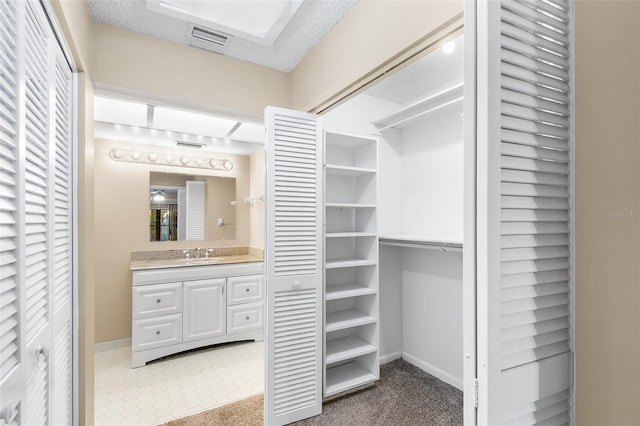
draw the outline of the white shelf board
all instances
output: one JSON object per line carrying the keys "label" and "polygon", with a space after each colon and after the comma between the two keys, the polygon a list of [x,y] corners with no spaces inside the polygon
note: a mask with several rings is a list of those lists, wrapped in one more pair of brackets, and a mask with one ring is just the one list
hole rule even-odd
{"label": "white shelf board", "polygon": [[364,137],[360,135],[334,132],[330,131],[325,131],[325,144],[331,146],[338,146],[348,148],[356,148],[366,144],[376,143],[377,139],[370,137]]}
{"label": "white shelf board", "polygon": [[392,129],[400,129],[422,119],[430,113],[463,100],[463,83],[457,83],[439,92],[430,95],[421,100],[409,105],[390,115],[373,121],[373,123],[381,131]]}
{"label": "white shelf board", "polygon": [[358,266],[368,266],[377,264],[377,260],[361,259],[329,259],[331,260],[326,260],[325,265],[325,269],[329,269],[344,268]]}
{"label": "white shelf board", "polygon": [[361,386],[374,381],[377,380],[376,375],[364,368],[352,362],[350,363],[327,369],[326,374],[326,382],[325,397],[340,393],[355,387]]}
{"label": "white shelf board", "polygon": [[375,233],[365,232],[339,232],[335,233],[327,233],[325,234],[325,238],[335,238],[356,237],[374,237],[378,234]]}
{"label": "white shelf board", "polygon": [[327,203],[324,205],[328,208],[375,208],[376,206],[377,205],[373,204],[351,203]]}
{"label": "white shelf board", "polygon": [[343,176],[352,177],[359,176],[368,174],[372,174],[377,173],[375,169],[346,166],[327,164],[325,167],[325,171],[327,175],[336,176]]}
{"label": "white shelf board", "polygon": [[406,234],[392,234],[388,235],[379,235],[379,244],[384,245],[430,249],[436,249],[436,250],[457,252],[462,251],[463,245],[462,241],[455,239],[420,235]]}
{"label": "white shelf board", "polygon": [[333,300],[375,294],[377,293],[377,290],[366,286],[355,284],[344,284],[340,285],[327,285],[325,293],[325,300]]}
{"label": "white shelf board", "polygon": [[354,309],[341,311],[326,314],[325,332],[330,332],[369,324],[377,322],[375,318]]}
{"label": "white shelf board", "polygon": [[354,336],[349,336],[344,338],[328,341],[326,343],[326,356],[325,360],[326,364],[330,364],[351,359],[377,351],[376,347]]}

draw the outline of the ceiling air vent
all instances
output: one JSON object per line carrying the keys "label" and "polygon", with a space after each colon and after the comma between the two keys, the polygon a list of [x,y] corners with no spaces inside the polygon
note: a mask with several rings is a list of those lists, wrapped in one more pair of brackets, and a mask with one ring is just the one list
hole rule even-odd
{"label": "ceiling air vent", "polygon": [[224,52],[233,36],[221,32],[198,26],[192,24],[189,27],[187,38],[189,45],[200,48],[216,52]]}
{"label": "ceiling air vent", "polygon": [[195,142],[188,141],[176,140],[176,146],[182,148],[200,149],[206,145],[205,143]]}

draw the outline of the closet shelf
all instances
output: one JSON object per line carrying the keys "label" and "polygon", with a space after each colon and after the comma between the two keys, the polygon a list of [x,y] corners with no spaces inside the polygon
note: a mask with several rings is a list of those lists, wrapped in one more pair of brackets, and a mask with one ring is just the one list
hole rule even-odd
{"label": "closet shelf", "polygon": [[328,341],[326,343],[326,355],[325,360],[326,364],[330,364],[351,359],[377,351],[376,347],[354,336],[349,336],[344,338]]}
{"label": "closet shelf", "polygon": [[365,385],[377,380],[376,375],[356,363],[352,362],[347,364],[341,365],[336,367],[328,368],[326,372],[326,386],[325,397],[334,395],[348,390],[352,388]]}
{"label": "closet shelf", "polygon": [[325,332],[331,332],[369,324],[377,322],[375,318],[354,309],[342,311],[326,314]]}
{"label": "closet shelf", "polygon": [[461,252],[463,247],[462,242],[458,240],[437,238],[407,234],[394,234],[390,235],[379,235],[379,244],[384,245],[415,248],[438,250],[445,252]]}
{"label": "closet shelf", "polygon": [[349,166],[345,166],[330,164],[325,165],[325,171],[327,175],[336,176],[345,176],[352,177],[376,173],[375,169],[355,167]]}
{"label": "closet shelf", "polygon": [[374,204],[351,203],[330,203],[328,202],[324,204],[328,208],[374,208],[377,206]]}
{"label": "closet shelf", "polygon": [[343,284],[341,285],[327,285],[325,293],[325,300],[331,300],[342,299],[351,297],[355,297],[367,295],[376,294],[377,290],[366,286],[355,284]]}
{"label": "closet shelf", "polygon": [[325,264],[325,268],[328,269],[344,268],[358,266],[366,266],[377,265],[377,260],[362,259],[358,259],[352,258],[354,259],[334,259],[326,260]]}
{"label": "closet shelf", "polygon": [[422,119],[430,113],[452,104],[459,102],[463,100],[463,83],[458,83],[434,94],[430,95],[419,101],[409,105],[390,115],[372,122],[381,132],[390,129],[400,129],[410,125],[418,120]]}
{"label": "closet shelf", "polygon": [[336,238],[357,237],[372,237],[376,236],[376,233],[364,232],[335,232],[331,233],[327,233],[325,234],[325,238]]}

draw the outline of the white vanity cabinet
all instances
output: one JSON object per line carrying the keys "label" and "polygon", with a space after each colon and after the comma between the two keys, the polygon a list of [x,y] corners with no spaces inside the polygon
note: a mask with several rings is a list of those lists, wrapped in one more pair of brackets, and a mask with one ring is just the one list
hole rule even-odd
{"label": "white vanity cabinet", "polygon": [[264,283],[262,262],[133,270],[132,337],[132,367],[140,367],[152,360],[180,352],[206,346],[234,341],[253,340],[258,341],[263,340],[264,314]]}

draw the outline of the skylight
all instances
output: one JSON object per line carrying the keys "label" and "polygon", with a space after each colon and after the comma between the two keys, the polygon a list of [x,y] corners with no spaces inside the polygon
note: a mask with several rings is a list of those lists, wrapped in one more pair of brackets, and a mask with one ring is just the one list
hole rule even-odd
{"label": "skylight", "polygon": [[203,114],[162,107],[155,107],[153,115],[153,128],[184,133],[215,137],[224,137],[235,125],[237,121]]}
{"label": "skylight", "polygon": [[103,97],[94,97],[94,119],[97,121],[133,126],[144,127],[147,125],[147,105],[143,103],[139,103],[119,100]]}
{"label": "skylight", "polygon": [[147,9],[192,23],[199,24],[231,34],[237,37],[256,42],[265,45],[272,45],[304,0],[221,0],[213,1],[191,0],[146,0]]}

